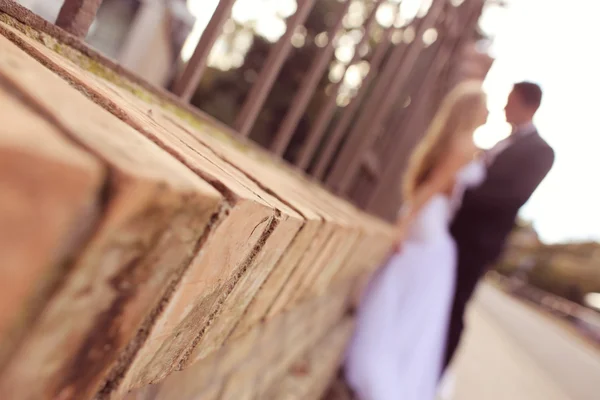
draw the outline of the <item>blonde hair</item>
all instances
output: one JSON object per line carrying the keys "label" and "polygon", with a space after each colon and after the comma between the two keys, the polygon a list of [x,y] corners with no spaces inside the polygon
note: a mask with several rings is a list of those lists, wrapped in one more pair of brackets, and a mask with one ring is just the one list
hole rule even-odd
{"label": "blonde hair", "polygon": [[457,85],[443,100],[424,137],[411,155],[406,173],[403,182],[403,198],[406,200],[411,198],[418,187],[426,181],[431,173],[435,168],[445,152],[455,141],[461,135],[472,134],[479,125],[483,123],[487,111],[486,102],[486,96],[479,81],[467,81]]}

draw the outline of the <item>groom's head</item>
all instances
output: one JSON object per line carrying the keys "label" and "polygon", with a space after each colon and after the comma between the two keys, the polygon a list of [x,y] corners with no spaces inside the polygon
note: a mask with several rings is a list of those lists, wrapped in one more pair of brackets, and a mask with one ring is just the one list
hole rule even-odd
{"label": "groom's head", "polygon": [[515,84],[509,96],[505,109],[506,121],[515,126],[531,122],[541,103],[542,97],[542,91],[538,84],[528,82],[521,82]]}

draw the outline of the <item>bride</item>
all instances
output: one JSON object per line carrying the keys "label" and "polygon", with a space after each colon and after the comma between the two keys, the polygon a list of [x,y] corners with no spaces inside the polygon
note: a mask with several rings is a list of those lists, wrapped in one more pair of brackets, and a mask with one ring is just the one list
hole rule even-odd
{"label": "bride", "polygon": [[476,157],[477,149],[473,141],[473,132],[487,120],[486,98],[480,83],[471,81],[457,85],[444,100],[425,137],[412,155],[404,181],[403,194],[405,202],[397,222],[399,248],[373,277],[358,308],[356,330],[348,350],[344,368],[348,383],[360,400],[434,400],[441,372],[446,337],[454,291],[457,257],[455,244],[449,232],[449,224],[466,188],[481,183],[485,175],[485,165]]}

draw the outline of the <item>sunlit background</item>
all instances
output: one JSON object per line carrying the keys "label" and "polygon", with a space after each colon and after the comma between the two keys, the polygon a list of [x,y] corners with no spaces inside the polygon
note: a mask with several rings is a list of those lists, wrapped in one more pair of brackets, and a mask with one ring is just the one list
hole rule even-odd
{"label": "sunlit background", "polygon": [[[295,13],[297,5],[295,0],[263,0],[259,3],[255,0],[237,0],[232,10],[232,20],[241,24],[251,27],[253,31],[271,42],[275,42],[285,33],[286,27],[285,19]],[[377,11],[377,20],[381,26],[388,27],[393,24],[397,27],[401,27],[418,15],[425,12],[429,7],[432,1],[416,0],[392,0],[388,3],[384,3]],[[188,7],[197,20],[195,25],[182,51],[183,60],[189,59],[202,33],[206,27],[217,5],[220,0],[187,0]],[[227,60],[222,55],[228,52],[224,47],[225,41],[221,40],[216,43],[211,55],[210,64],[214,67],[228,68],[239,67],[243,60],[236,56]],[[365,20],[365,3],[357,1],[352,3],[344,23],[345,29],[360,28]],[[342,62],[348,62],[352,56],[352,45],[343,46],[343,42],[352,40],[358,42],[356,32],[340,42],[340,49],[335,57]],[[235,50],[242,58],[244,52],[250,47],[252,38],[250,34],[243,38]],[[293,40],[296,47],[302,46],[302,32],[298,32]],[[317,39],[317,44],[324,45],[328,38],[322,37]],[[226,25],[223,30],[232,32],[234,27]],[[397,8],[393,3],[400,4],[400,14],[396,12]],[[462,3],[457,0],[454,3]]]}
{"label": "sunlit background", "polygon": [[[231,18],[225,24],[222,35],[216,42],[211,51],[208,62],[208,66],[226,71],[242,66],[246,54],[251,47],[255,34],[272,43],[276,43],[286,30],[286,18],[294,14],[297,8],[297,0],[237,0],[233,6]],[[367,61],[351,63],[355,51],[359,51],[361,56],[366,55],[369,50],[367,43],[361,48],[356,49],[364,34],[362,27],[368,15],[366,3],[362,1],[352,1],[343,23],[343,32],[337,36],[335,58],[329,69],[329,80],[334,83],[344,79],[338,94],[337,102],[339,106],[346,106],[370,69]],[[431,4],[431,0],[391,0],[378,7],[376,19],[380,27],[385,28],[393,26],[400,28],[405,26],[417,16],[425,15]],[[190,58],[218,3],[218,0],[187,0],[188,8],[197,20],[182,50],[182,57],[185,62]],[[411,42],[414,38],[414,29],[409,27],[392,37],[392,41],[395,45],[401,41]],[[306,45],[306,31],[301,28],[292,37],[292,45],[298,48]],[[327,37],[327,32],[322,32],[314,38],[317,47],[325,47],[331,38]],[[430,29],[423,36],[426,46],[431,44],[438,38],[435,29]],[[236,23],[247,29],[236,29]],[[457,6],[463,0],[455,0]],[[233,40],[227,35],[234,35]]]}
{"label": "sunlit background", "polygon": [[[512,82],[529,79],[539,83],[544,91],[544,101],[535,121],[541,134],[556,150],[556,162],[548,177],[522,211],[522,216],[531,221],[543,240],[549,242],[600,240],[600,217],[596,209],[600,201],[600,192],[596,188],[596,171],[600,169],[600,130],[596,119],[598,103],[600,60],[596,53],[598,33],[597,16],[600,12],[600,3],[593,0],[496,0],[505,3],[506,7],[490,6],[482,13],[481,26],[487,35],[496,36],[490,51],[496,60],[485,82],[485,88],[489,95],[490,118],[488,124],[476,134],[476,141],[483,147],[489,147],[508,134],[509,128],[504,121],[503,107]],[[297,9],[296,0],[237,0],[233,8],[231,18],[226,24],[209,57],[209,66],[222,71],[240,68],[257,35],[274,44],[285,33],[285,19],[293,14]],[[360,28],[367,15],[364,1],[353,1],[343,22],[343,32],[336,38],[335,55],[328,72],[330,82],[343,81],[336,98],[339,107],[347,105],[369,70],[369,62],[360,60],[352,62],[354,51],[364,56],[369,51],[368,45],[355,49],[363,34]],[[416,16],[426,12],[432,0],[389,0],[401,5],[400,10],[393,4],[384,4],[376,14],[379,27],[404,27]],[[187,0],[187,5],[196,18],[192,33],[188,37],[182,52],[182,59],[190,58],[217,5],[219,0]],[[36,11],[52,21],[60,8],[62,1],[20,0],[26,7],[36,3]],[[313,40],[317,46],[324,47],[331,40],[324,31],[310,38],[300,28],[292,37],[292,44],[299,49],[307,45],[306,40]],[[414,40],[414,30],[409,27],[395,33],[392,39],[394,43]],[[422,37],[429,45],[437,39],[437,33],[432,29]],[[451,0],[457,6],[463,0]]]}
{"label": "sunlit background", "polygon": [[[544,91],[544,101],[535,121],[542,135],[556,150],[556,161],[552,171],[522,211],[522,217],[533,221],[543,240],[550,242],[577,240],[600,239],[600,217],[596,210],[600,195],[595,185],[596,171],[600,169],[600,142],[595,108],[598,102],[594,94],[600,92],[600,81],[597,77],[600,61],[595,52],[597,34],[595,16],[600,7],[596,2],[585,0],[509,0],[506,7],[489,7],[482,17],[481,25],[485,32],[496,35],[491,51],[496,60],[485,83],[485,88],[489,95],[490,118],[488,124],[477,133],[476,140],[483,147],[489,147],[508,134],[509,127],[505,124],[502,109],[512,83],[521,80],[532,80],[539,83]],[[238,33],[233,46],[221,39],[216,43],[209,60],[210,65],[224,70],[239,67],[243,62],[245,53],[251,46],[254,32],[274,43],[285,31],[285,19],[296,11],[295,0],[264,0],[259,8],[254,0],[246,0],[235,3],[232,17],[235,22],[250,27],[247,33]],[[340,68],[330,67],[330,80],[345,79],[338,103],[343,106],[349,99],[343,93],[350,93],[359,83],[368,70],[368,65],[358,64],[352,65],[344,76],[342,66],[352,58],[354,45],[360,39],[352,30],[353,26],[359,27],[363,22],[364,11],[358,9],[363,4],[357,1],[350,9],[344,24],[348,34],[340,39],[335,55]],[[188,5],[198,19],[182,53],[183,58],[189,58],[218,1],[214,0],[188,0]],[[377,14],[377,20],[382,26],[401,25],[419,13],[420,0],[404,0],[400,15],[394,15],[394,7],[382,7]],[[301,31],[292,38],[296,47],[302,46],[304,38]],[[324,46],[330,38],[317,36],[318,45]],[[225,26],[225,31],[234,31],[234,27]]]}
{"label": "sunlit background", "polygon": [[598,208],[600,193],[596,184],[600,167],[600,145],[597,95],[600,91],[600,59],[596,53],[598,35],[597,18],[600,7],[598,2],[586,0],[509,0],[507,9],[483,15],[482,24],[485,29],[492,29],[498,34],[492,49],[496,61],[485,82],[491,114],[488,125],[477,135],[478,143],[488,146],[507,134],[502,109],[512,81],[531,80],[539,83],[544,91],[544,101],[535,121],[541,134],[555,149],[556,157],[554,168],[523,210],[523,216],[532,221],[544,240],[551,242],[570,240],[600,239],[600,215]]}

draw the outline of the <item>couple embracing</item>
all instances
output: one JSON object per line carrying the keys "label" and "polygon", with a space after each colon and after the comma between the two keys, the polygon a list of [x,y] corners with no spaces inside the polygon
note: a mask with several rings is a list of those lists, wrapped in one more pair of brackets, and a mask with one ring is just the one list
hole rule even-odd
{"label": "couple embracing", "polygon": [[403,184],[403,197],[405,201],[397,221],[398,241],[397,250],[372,278],[358,307],[356,331],[348,349],[344,368],[347,382],[359,400],[434,400],[440,379],[458,346],[463,329],[464,312],[478,282],[490,265],[499,257],[521,206],[526,202],[550,169],[554,160],[554,151],[539,135],[531,120],[541,103],[542,91],[536,84],[525,82],[515,84],[505,107],[506,118],[513,128],[511,135],[488,151],[479,151],[473,140],[474,131],[487,120],[486,97],[479,82],[460,83],[446,97],[422,141],[413,154]]}

